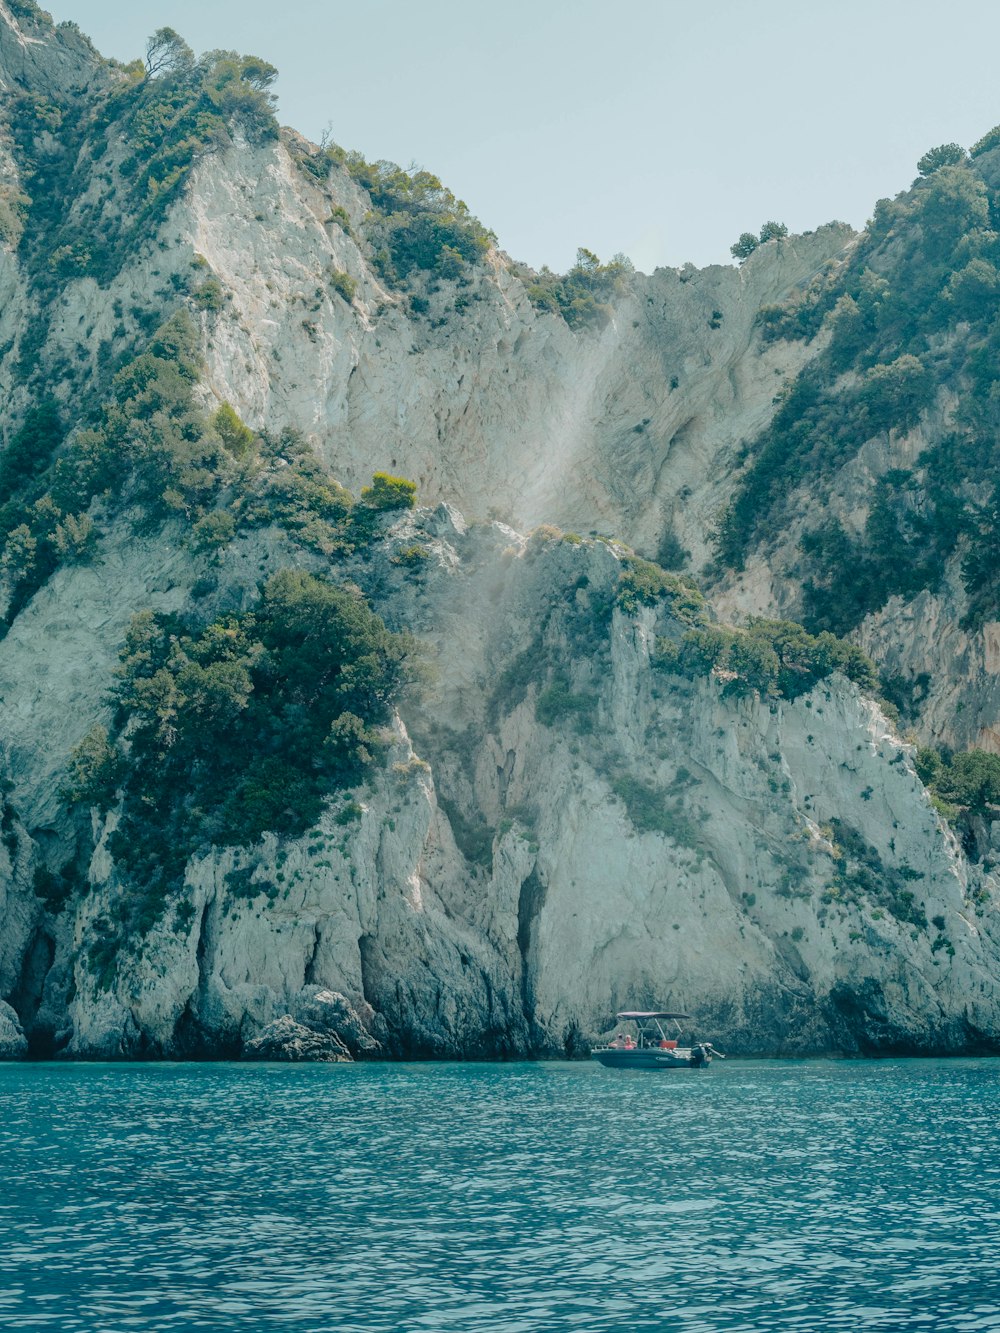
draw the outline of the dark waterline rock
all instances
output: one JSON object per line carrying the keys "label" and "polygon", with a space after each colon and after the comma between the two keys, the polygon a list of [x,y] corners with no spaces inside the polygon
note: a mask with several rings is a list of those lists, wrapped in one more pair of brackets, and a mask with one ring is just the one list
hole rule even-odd
{"label": "dark waterline rock", "polygon": [[347,1048],[335,1033],[316,1031],[286,1015],[267,1025],[259,1035],[246,1043],[243,1054],[243,1059],[252,1061],[311,1062],[350,1062],[352,1058]]}
{"label": "dark waterline rock", "polygon": [[17,1060],[24,1059],[28,1051],[28,1043],[14,1009],[7,1003],[0,1001],[0,1060]]}

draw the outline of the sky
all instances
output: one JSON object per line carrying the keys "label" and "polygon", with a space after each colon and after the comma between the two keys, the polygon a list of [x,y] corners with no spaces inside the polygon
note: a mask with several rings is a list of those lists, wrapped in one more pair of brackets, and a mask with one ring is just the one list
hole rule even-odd
{"label": "sky", "polygon": [[863,227],[876,200],[907,187],[926,148],[953,141],[969,146],[1000,120],[1000,90],[994,69],[1000,44],[1000,6],[981,0],[742,0],[510,0],[495,6],[464,0],[92,0],[41,0],[57,21],[75,20],[104,54],[126,60],[142,54],[147,36],[159,26],[173,26],[198,52],[222,46],[261,56],[278,66],[279,119],[317,141],[323,133],[350,150],[434,171],[497,235],[502,249],[535,267],[569,268],[581,244],[605,259],[623,251],[645,272],[659,265],[726,263],[735,237],[773,218],[800,232],[838,218]]}

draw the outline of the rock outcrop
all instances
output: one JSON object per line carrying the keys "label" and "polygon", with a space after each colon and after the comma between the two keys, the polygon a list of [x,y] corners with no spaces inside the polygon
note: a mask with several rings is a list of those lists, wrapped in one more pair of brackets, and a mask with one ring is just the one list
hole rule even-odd
{"label": "rock outcrop", "polygon": [[242,1057],[247,1060],[269,1062],[349,1062],[351,1058],[344,1044],[333,1034],[318,1032],[286,1015],[271,1022],[255,1037],[245,1043]]}
{"label": "rock outcrop", "polygon": [[[87,944],[109,930],[122,886],[106,848],[114,817],[100,829],[86,893],[73,907],[50,971],[73,995],[50,993],[32,1020],[53,1033],[63,1023],[65,1054],[106,1058],[244,1052],[255,1058],[559,1054],[602,1031],[617,1006],[666,1003],[692,1010],[735,1052],[972,1050],[992,1047],[997,1011],[993,879],[966,862],[912,769],[912,753],[853,684],[834,675],[794,702],[727,695],[725,679],[684,680],[651,664],[656,638],[677,631],[668,610],[608,611],[621,571],[621,550],[600,542],[569,542],[554,534],[527,542],[501,524],[470,528],[443,506],[400,521],[361,576],[381,587],[385,614],[413,625],[434,649],[435,682],[400,707],[421,739],[416,752],[401,721],[388,764],[350,807],[336,804],[308,835],[193,858],[180,904],[143,938],[119,943],[111,971],[96,969]],[[431,554],[418,576],[393,563],[393,552],[421,539]],[[553,697],[572,702],[555,718]]]}
{"label": "rock outcrop", "polygon": [[[701,566],[715,512],[727,497],[731,452],[769,420],[777,393],[823,343],[762,342],[754,329],[759,311],[842,261],[856,237],[839,222],[762,246],[744,266],[684,267],[634,275],[606,327],[576,333],[558,316],[533,307],[517,266],[498,250],[461,278],[424,282],[426,310],[415,316],[409,299],[380,280],[361,235],[373,201],[343,166],[332,162],[322,180],[299,166],[303,141],[288,131],[281,141],[253,145],[240,138],[194,167],[189,187],[106,285],[72,275],[62,284],[57,308],[45,308],[16,254],[0,245],[0,346],[11,343],[0,369],[0,384],[16,404],[23,398],[16,371],[18,350],[43,314],[47,335],[36,354],[38,368],[60,367],[50,386],[57,398],[78,392],[76,365],[100,380],[96,349],[128,346],[169,292],[187,290],[194,272],[218,281],[226,302],[202,314],[209,391],[256,427],[301,429],[355,491],[378,469],[410,475],[427,501],[452,501],[473,521],[498,516],[523,528],[547,521],[584,532],[594,529],[654,551],[665,530],[673,530]],[[21,52],[20,39],[43,54],[47,78],[58,81],[66,49],[83,40],[71,31],[5,23],[0,13],[0,32]],[[95,208],[115,209],[85,174],[86,189],[67,207],[82,228]],[[120,170],[127,148],[112,144],[101,159],[105,176]],[[330,273],[346,273],[357,286],[350,303],[330,285]],[[97,83],[109,76],[94,53],[86,76]]]}
{"label": "rock outcrop", "polygon": [[0,1060],[17,1060],[25,1057],[28,1050],[28,1044],[16,1012],[7,1002],[0,1002]]}
{"label": "rock outcrop", "polygon": [[35,95],[81,90],[92,82],[104,83],[107,77],[103,62],[88,39],[71,22],[55,26],[32,6],[27,12],[20,12],[25,7],[0,1],[0,90],[7,93],[28,92]]}
{"label": "rock outcrop", "polygon": [[[0,735],[10,787],[0,826],[0,1058],[34,1052],[100,1059],[225,1056],[281,1060],[580,1055],[621,1005],[669,1005],[692,1010],[722,1049],[752,1053],[994,1050],[1000,1033],[995,881],[989,864],[969,862],[915,774],[912,749],[852,682],[833,674],[794,700],[736,691],[723,671],[688,678],[664,669],[657,640],[677,641],[686,628],[669,596],[623,599],[624,540],[651,555],[671,544],[694,569],[711,557],[714,518],[731,493],[739,445],[769,423],[780,391],[827,343],[823,332],[811,341],[761,338],[758,313],[847,262],[856,238],[840,223],[764,245],[740,268],[672,269],[628,278],[601,321],[577,330],[529,298],[530,276],[496,249],[458,275],[417,276],[408,290],[386,284],[365,231],[373,199],[346,167],[291,134],[251,143],[237,125],[102,277],[34,259],[11,232],[0,246],[0,374],[6,443],[43,391],[84,419],[107,393],[112,372],[180,302],[195,312],[205,367],[198,391],[207,409],[226,401],[272,441],[291,428],[355,491],[378,469],[414,478],[426,507],[404,515],[351,557],[259,522],[207,551],[193,540],[181,496],[164,520],[96,499],[97,530],[89,557],[59,563],[20,604],[3,568],[7,632],[0,641]],[[66,799],[68,755],[96,723],[109,724],[117,658],[132,615],[146,609],[210,620],[252,607],[260,580],[285,565],[355,581],[392,629],[410,628],[428,648],[428,678],[396,702],[387,761],[356,791],[336,793],[306,835],[194,848],[177,889],[141,931],[122,909],[138,886],[111,855],[120,812],[84,814]],[[0,81],[6,90],[80,99],[126,75],[107,66],[78,34],[0,1]],[[992,710],[996,650],[961,637],[953,612],[928,599],[871,619],[861,637],[885,661],[920,669],[928,646],[909,647],[904,616],[939,619],[938,649],[948,661],[929,716],[938,720],[972,688]],[[67,226],[83,228],[125,206],[128,144],[103,143],[98,171],[85,144],[65,177]],[[743,577],[719,586],[718,609],[734,616],[796,604],[786,565],[752,558]],[[844,480],[844,513],[876,473],[899,462],[872,443]],[[24,186],[17,144],[0,139],[5,199]]]}

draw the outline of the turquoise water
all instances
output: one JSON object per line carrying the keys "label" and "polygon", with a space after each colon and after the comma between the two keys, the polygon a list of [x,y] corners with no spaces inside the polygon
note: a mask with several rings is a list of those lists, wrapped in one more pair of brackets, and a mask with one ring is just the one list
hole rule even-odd
{"label": "turquoise water", "polygon": [[0,1328],[105,1331],[214,1329],[368,1333],[378,1330],[809,1330],[1000,1329],[1000,1061],[725,1063],[703,1072],[619,1073],[592,1064],[331,1066],[0,1066]]}

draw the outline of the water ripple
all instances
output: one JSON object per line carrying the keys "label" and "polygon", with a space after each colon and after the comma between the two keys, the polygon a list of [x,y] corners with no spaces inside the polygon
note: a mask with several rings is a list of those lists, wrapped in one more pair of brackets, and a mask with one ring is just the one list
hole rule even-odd
{"label": "water ripple", "polygon": [[750,1333],[774,1330],[1000,1330],[1000,1062],[728,1063],[703,1072],[629,1076],[589,1065],[425,1066],[0,1066],[0,1328],[80,1333],[235,1329],[330,1333],[607,1330]]}

